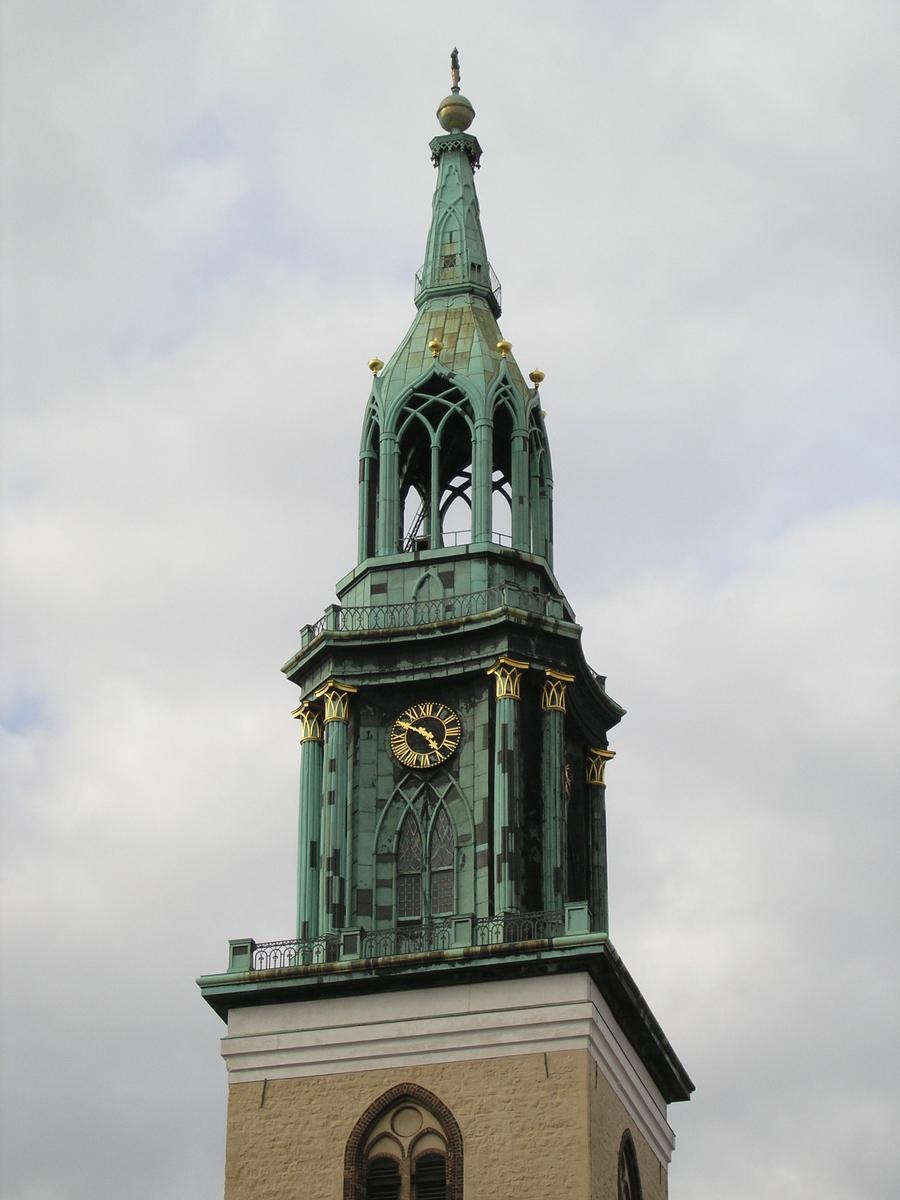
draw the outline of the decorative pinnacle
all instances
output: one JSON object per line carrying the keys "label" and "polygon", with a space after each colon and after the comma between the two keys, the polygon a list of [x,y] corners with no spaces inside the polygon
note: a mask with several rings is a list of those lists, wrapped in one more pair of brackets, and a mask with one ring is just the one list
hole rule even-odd
{"label": "decorative pinnacle", "polygon": [[500,354],[502,359],[506,359],[512,347],[512,343],[509,341],[504,339],[497,342],[496,347]]}
{"label": "decorative pinnacle", "polygon": [[529,378],[536,387],[545,379],[545,373],[542,371],[536,368],[529,373]]}
{"label": "decorative pinnacle", "polygon": [[442,342],[439,339],[435,338],[429,341],[428,348],[431,351],[432,357],[437,358],[442,350],[443,346]]}
{"label": "decorative pinnacle", "polygon": [[453,94],[458,94],[460,90],[460,78],[459,55],[458,50],[455,46],[451,53],[451,90]]}
{"label": "decorative pinnacle", "polygon": [[373,375],[378,375],[378,374],[384,366],[383,361],[376,357],[374,357],[368,361],[368,366]]}

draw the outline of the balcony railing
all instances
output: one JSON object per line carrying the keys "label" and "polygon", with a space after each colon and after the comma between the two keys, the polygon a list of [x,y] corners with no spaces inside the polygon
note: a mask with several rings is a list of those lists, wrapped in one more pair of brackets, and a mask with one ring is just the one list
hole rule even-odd
{"label": "balcony railing", "polygon": [[[490,263],[487,263],[488,286],[496,306],[497,315],[501,311],[502,287],[498,277]],[[477,284],[485,284],[480,264],[472,263],[469,268],[469,282]],[[425,264],[415,273],[414,292],[414,299],[417,299],[424,288]],[[462,283],[461,279],[448,277],[440,281],[438,286],[449,286]]]}
{"label": "balcony railing", "polygon": [[326,630],[360,632],[407,628],[486,613],[502,608],[519,609],[534,615],[561,619],[565,617],[564,602],[558,597],[509,585],[503,585],[475,592],[389,605],[353,606],[332,605],[318,621],[301,629],[301,644],[303,648]]}
{"label": "balcony railing", "polygon": [[342,958],[389,958],[418,954],[429,954],[467,946],[485,947],[545,940],[560,936],[567,931],[566,911],[508,913],[485,917],[448,918],[424,924],[381,930],[356,930],[331,933],[312,939],[247,944],[250,971],[264,971],[335,962]]}

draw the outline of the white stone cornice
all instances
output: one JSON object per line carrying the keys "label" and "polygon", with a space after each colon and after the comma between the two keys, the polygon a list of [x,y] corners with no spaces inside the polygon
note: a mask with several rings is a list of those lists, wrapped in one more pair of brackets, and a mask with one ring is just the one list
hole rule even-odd
{"label": "white stone cornice", "polygon": [[450,985],[437,989],[414,989],[374,996],[352,996],[233,1009],[229,1014],[229,1031],[221,1046],[231,1083],[269,1079],[307,1077],[437,1062],[466,1061],[567,1050],[587,1051],[663,1165],[670,1161],[675,1138],[666,1120],[666,1103],[586,972],[529,979]]}

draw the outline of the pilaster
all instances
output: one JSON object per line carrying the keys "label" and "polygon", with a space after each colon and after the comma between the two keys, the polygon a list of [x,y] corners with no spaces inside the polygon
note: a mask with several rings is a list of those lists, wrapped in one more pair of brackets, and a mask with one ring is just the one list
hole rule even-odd
{"label": "pilaster", "polygon": [[497,913],[518,911],[521,887],[521,856],[520,771],[518,734],[521,674],[530,667],[528,663],[502,656],[486,672],[495,682],[494,734],[493,823],[494,892],[493,911]]}
{"label": "pilaster", "polygon": [[542,856],[544,909],[549,910],[561,910],[567,896],[566,879],[566,849],[567,845],[564,737],[567,686],[575,676],[547,669],[541,695],[542,725],[541,764],[543,802],[542,823]]}
{"label": "pilaster", "polygon": [[348,843],[348,761],[347,727],[349,720],[349,701],[356,688],[331,679],[315,692],[315,698],[324,700],[324,765],[322,785],[320,882],[319,933],[333,932],[343,927],[346,919]]}
{"label": "pilaster", "polygon": [[318,936],[319,912],[319,841],[321,825],[323,740],[322,715],[316,706],[304,700],[291,715],[301,722],[301,750],[298,852],[297,933],[299,940]]}
{"label": "pilaster", "polygon": [[590,905],[595,931],[608,932],[608,879],[605,792],[605,765],[615,756],[615,752],[602,748],[590,748],[587,753],[585,766],[588,804],[589,808],[591,868],[590,873]]}

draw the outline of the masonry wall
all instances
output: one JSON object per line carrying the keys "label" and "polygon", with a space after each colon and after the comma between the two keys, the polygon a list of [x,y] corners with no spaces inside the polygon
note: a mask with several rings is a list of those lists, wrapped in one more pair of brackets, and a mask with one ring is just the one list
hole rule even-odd
{"label": "masonry wall", "polygon": [[667,1171],[635,1126],[596,1062],[590,1061],[588,1065],[588,1096],[590,1143],[590,1200],[618,1200],[617,1180],[619,1148],[626,1128],[631,1134],[637,1156],[641,1184],[642,1200],[667,1200]]}
{"label": "masonry wall", "polygon": [[[342,1193],[344,1147],[357,1120],[368,1105],[396,1083],[412,1082],[430,1090],[451,1109],[461,1129],[464,1145],[464,1193],[467,1200],[506,1196],[521,1200],[546,1200],[550,1196],[575,1200],[616,1200],[617,1156],[622,1133],[629,1124],[623,1107],[585,1050],[570,1050],[497,1058],[232,1084],[229,1092],[225,1200],[338,1200]],[[656,1158],[632,1124],[631,1128],[638,1154],[645,1200],[666,1200],[665,1171],[660,1172]]]}

